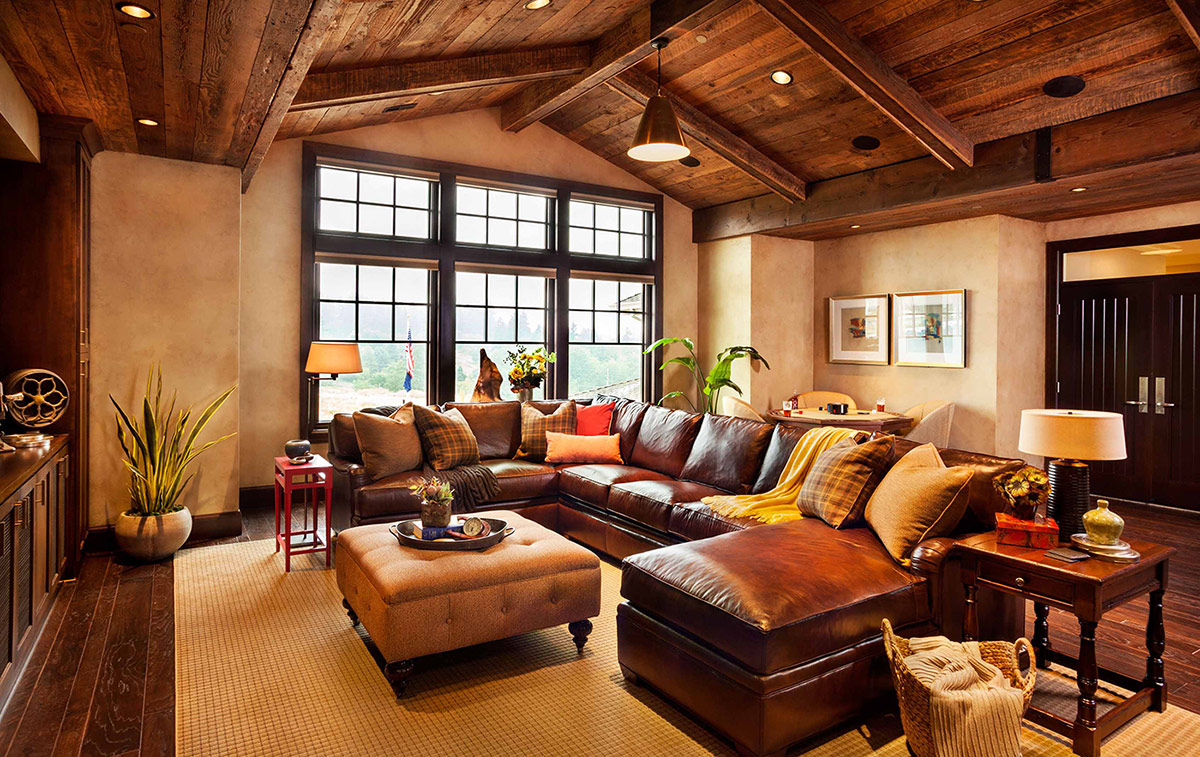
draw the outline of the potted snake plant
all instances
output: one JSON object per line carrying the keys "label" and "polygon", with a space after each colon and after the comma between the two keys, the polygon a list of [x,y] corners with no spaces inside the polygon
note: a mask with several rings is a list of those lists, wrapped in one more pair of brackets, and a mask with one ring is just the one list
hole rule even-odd
{"label": "potted snake plant", "polygon": [[155,367],[150,371],[139,417],[127,414],[110,394],[110,399],[116,411],[117,437],[124,454],[123,462],[130,474],[130,507],[119,516],[115,528],[115,538],[120,549],[134,559],[149,562],[162,560],[174,554],[186,541],[192,529],[192,515],[179,500],[191,477],[185,474],[200,454],[233,434],[197,445],[197,437],[237,387],[230,387],[208,405],[188,428],[193,411],[190,406],[175,413],[176,399],[174,394],[163,412],[161,368]]}

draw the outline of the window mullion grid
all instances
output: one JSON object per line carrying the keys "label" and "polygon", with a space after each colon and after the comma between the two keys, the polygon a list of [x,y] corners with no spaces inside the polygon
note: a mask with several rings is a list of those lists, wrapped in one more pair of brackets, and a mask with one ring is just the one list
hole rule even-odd
{"label": "window mullion grid", "polygon": [[571,272],[569,250],[569,211],[570,191],[565,189],[559,189],[556,194],[554,209],[555,222],[554,229],[557,242],[555,246],[556,270],[554,292],[555,298],[553,303],[554,341],[556,357],[553,387],[554,395],[563,399],[570,395],[569,379],[570,359],[569,326],[569,285]]}

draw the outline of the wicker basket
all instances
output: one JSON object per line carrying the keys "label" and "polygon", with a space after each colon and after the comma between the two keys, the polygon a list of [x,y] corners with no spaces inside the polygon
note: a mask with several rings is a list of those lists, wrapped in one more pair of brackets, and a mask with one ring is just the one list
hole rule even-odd
{"label": "wicker basket", "polygon": [[[894,634],[890,622],[885,618],[882,623],[883,639],[900,708],[902,725],[911,751],[918,757],[935,757],[930,720],[930,690],[915,677],[903,661],[910,653],[909,640]],[[1028,708],[1035,685],[1036,666],[1033,648],[1029,640],[1021,638],[1014,643],[999,641],[979,642],[981,657],[998,668],[1012,684],[1023,692],[1023,708]],[[1023,676],[1021,672],[1018,651],[1021,645],[1027,650],[1029,661],[1029,672]]]}

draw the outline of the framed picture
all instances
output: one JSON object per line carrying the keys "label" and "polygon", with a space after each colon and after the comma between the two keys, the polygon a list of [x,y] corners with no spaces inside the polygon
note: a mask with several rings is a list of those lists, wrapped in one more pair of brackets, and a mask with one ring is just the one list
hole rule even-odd
{"label": "framed picture", "polygon": [[888,294],[873,294],[835,297],[829,298],[828,321],[828,362],[833,363],[844,363],[878,365],[887,365],[889,361],[890,312]]}
{"label": "framed picture", "polygon": [[893,322],[894,364],[904,366],[965,368],[967,322],[966,309],[966,290],[956,290],[898,293],[892,295],[895,312]]}

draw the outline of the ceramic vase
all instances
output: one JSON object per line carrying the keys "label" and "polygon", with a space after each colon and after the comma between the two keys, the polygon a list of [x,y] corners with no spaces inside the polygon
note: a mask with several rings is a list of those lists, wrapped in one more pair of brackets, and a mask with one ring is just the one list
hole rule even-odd
{"label": "ceramic vase", "polygon": [[1102,545],[1116,545],[1123,533],[1124,523],[1123,518],[1109,509],[1109,501],[1101,499],[1097,501],[1097,507],[1083,514],[1083,526],[1090,541]]}
{"label": "ceramic vase", "polygon": [[145,516],[123,513],[119,516],[114,527],[114,535],[119,548],[130,557],[143,562],[156,562],[171,556],[185,543],[191,532],[193,522],[189,509],[183,508],[174,512],[161,515]]}
{"label": "ceramic vase", "polygon": [[518,391],[518,398],[521,403],[531,402],[533,398],[533,390],[528,388],[523,388]]}

